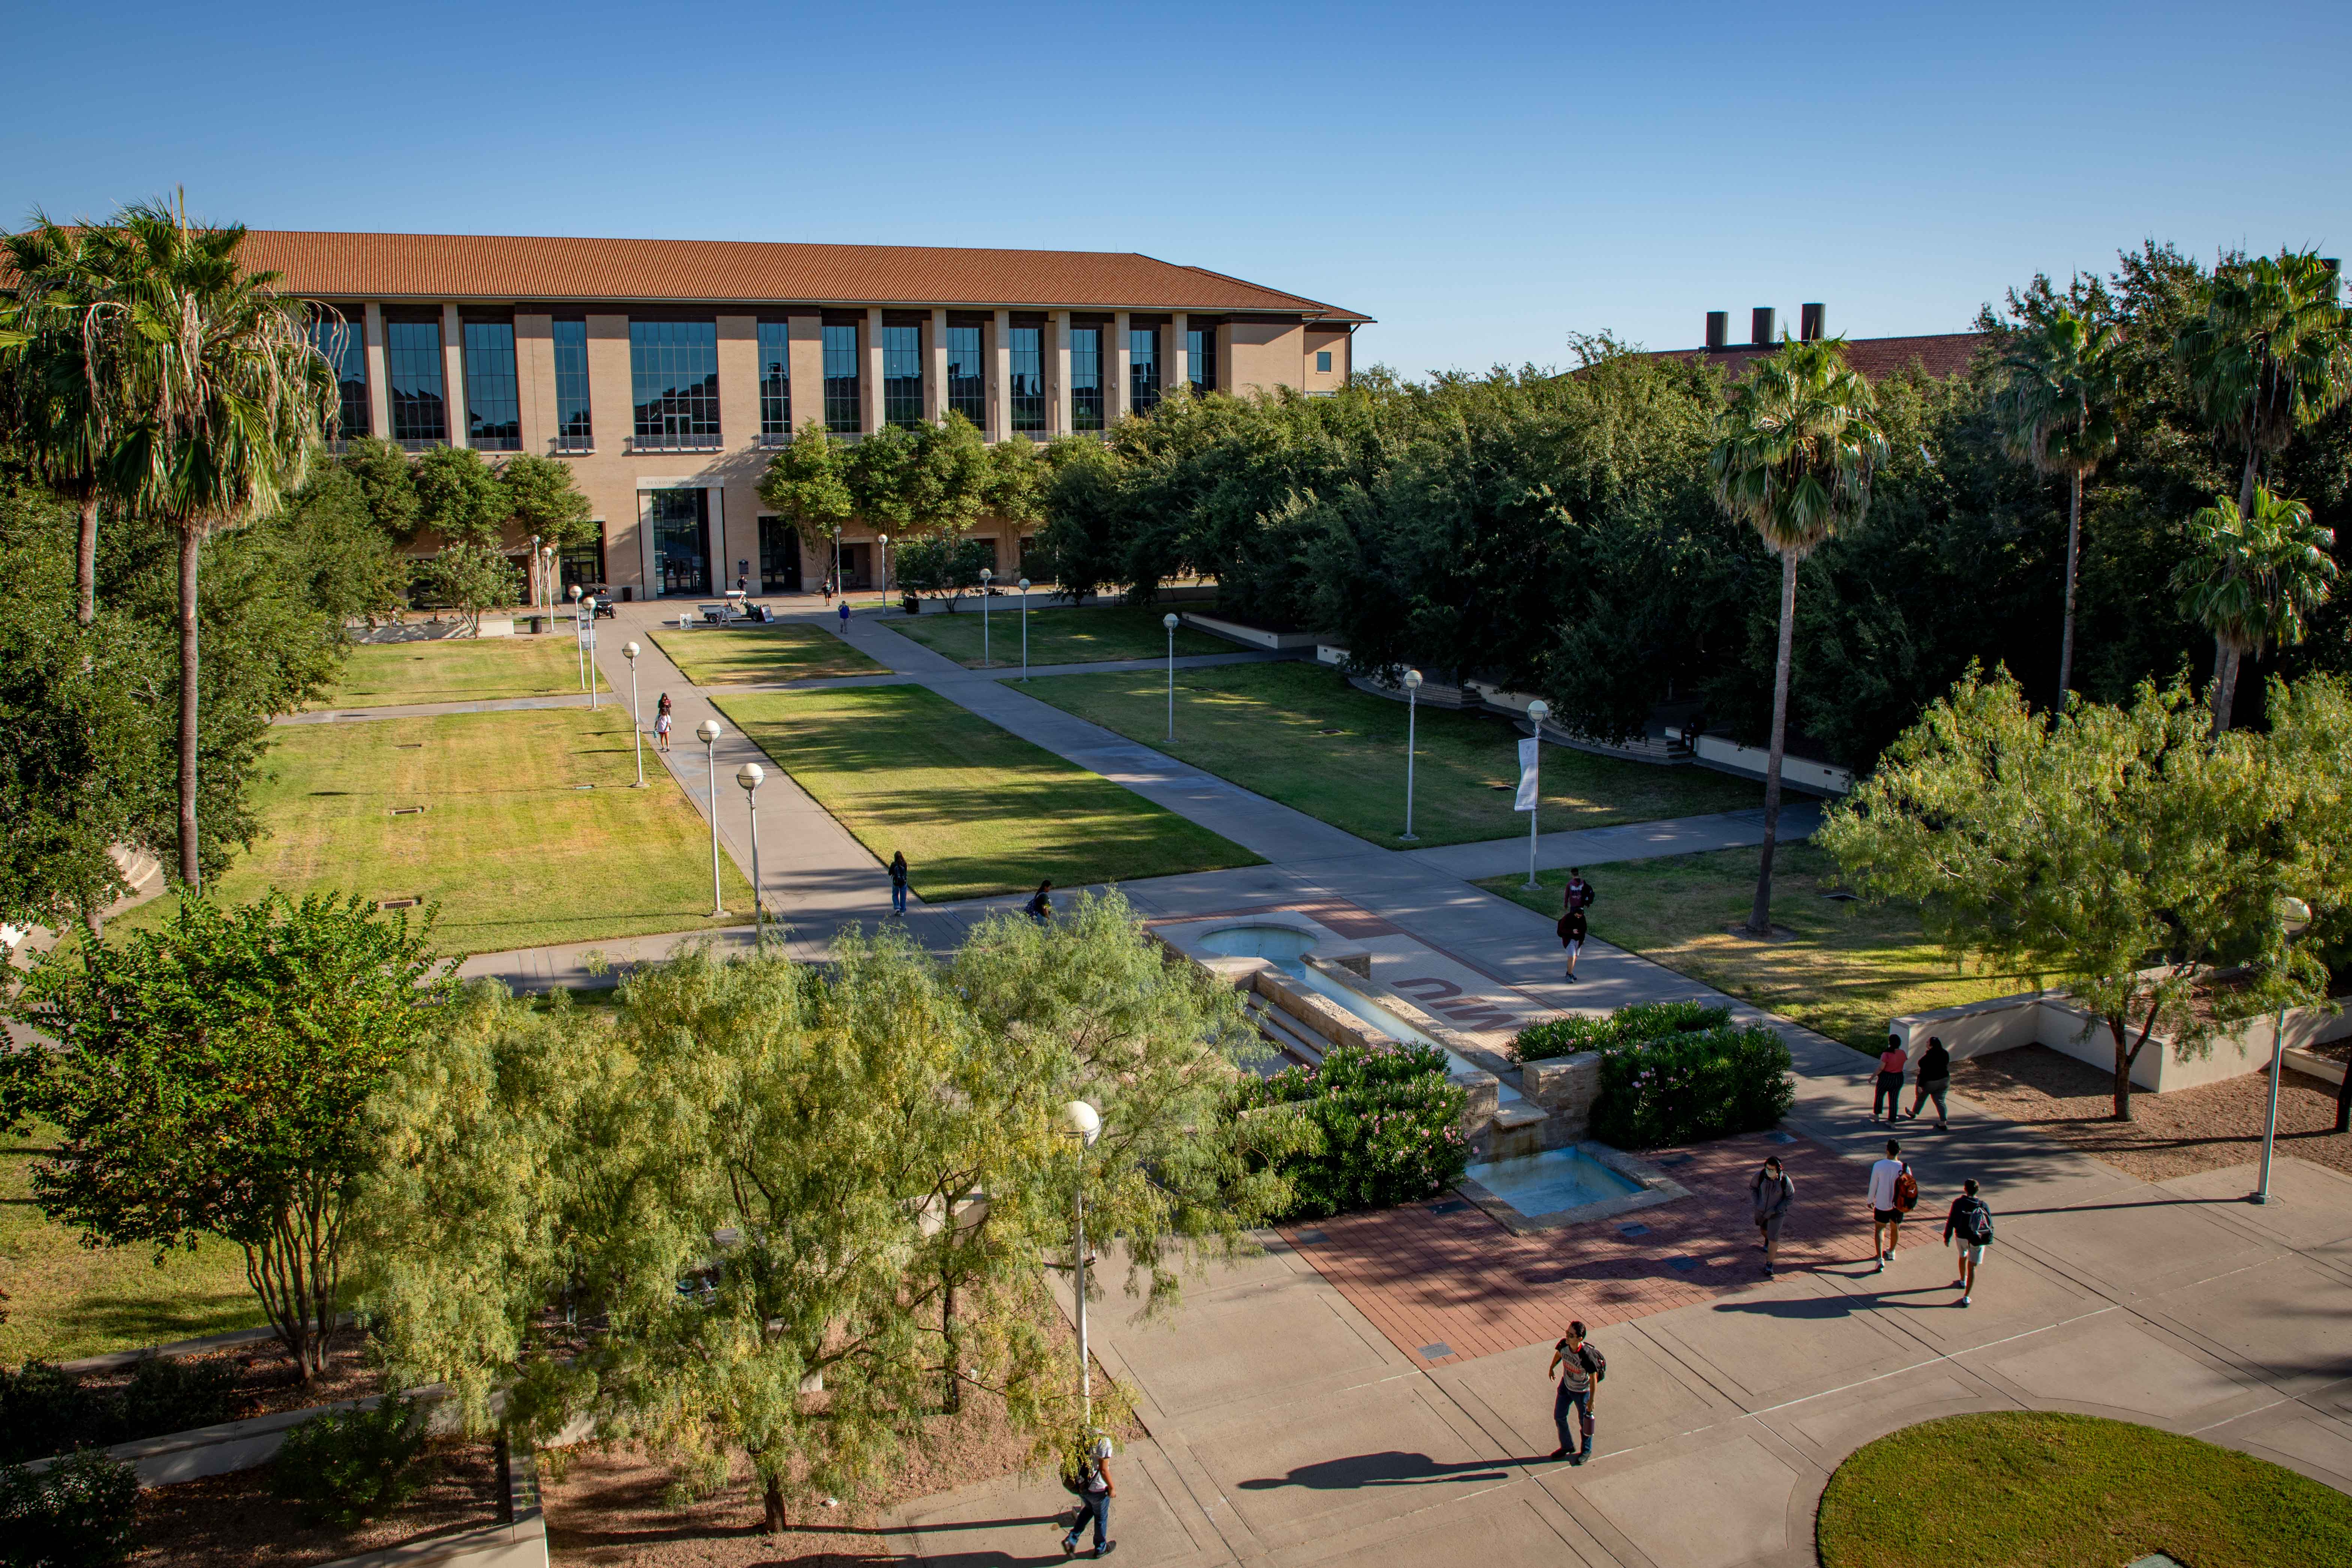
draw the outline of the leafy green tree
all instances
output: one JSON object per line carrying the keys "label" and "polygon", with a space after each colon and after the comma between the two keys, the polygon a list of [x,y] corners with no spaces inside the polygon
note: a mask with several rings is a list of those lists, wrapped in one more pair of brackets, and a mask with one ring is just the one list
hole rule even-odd
{"label": "leafy green tree", "polygon": [[2011,453],[2043,474],[2064,475],[2069,490],[2064,626],[2057,689],[2061,703],[2071,688],[2083,492],[2085,479],[2116,447],[2114,407],[2117,373],[2115,330],[2063,308],[2019,332],[2002,360],[2003,383],[1993,409]]}
{"label": "leafy green tree", "polygon": [[420,524],[420,502],[410,459],[398,445],[383,437],[352,437],[339,463],[360,482],[369,510],[378,527],[395,543],[404,547],[412,542]]}
{"label": "leafy green tree", "polygon": [[168,925],[110,946],[84,946],[79,960],[54,953],[29,976],[9,1016],[57,1041],[56,1049],[15,1052],[0,1068],[0,1121],[30,1114],[60,1129],[60,1151],[33,1167],[34,1199],[51,1220],[77,1227],[92,1245],[152,1246],[158,1258],[211,1234],[239,1246],[264,1315],[307,1383],[319,1373],[339,1305],[345,1206],[373,1151],[363,1112],[372,1096],[426,1033],[435,999],[430,922],[379,914],[362,900],[312,895],[297,903],[276,892],[251,906],[225,910],[189,893]]}
{"label": "leafy green tree", "polygon": [[1832,809],[1817,837],[1860,892],[1916,901],[1928,930],[1956,956],[1977,954],[2013,973],[2040,973],[2105,1023],[2114,1047],[2114,1115],[2131,1120],[2131,1070],[2151,1037],[2166,1032],[2182,1059],[2209,1049],[2217,1026],[2210,1009],[2195,1005],[2223,965],[2244,964],[2249,980],[2229,999],[2242,1015],[2317,1001],[2326,994],[2326,968],[2305,950],[2289,948],[2275,911],[2283,895],[2314,896],[2308,862],[2278,827],[2296,808],[2299,788],[2264,742],[2241,733],[2210,740],[2204,714],[2184,688],[2145,687],[2128,710],[2080,701],[2061,714],[2034,713],[2012,679],[1981,680],[1972,672],[1890,748],[1874,773]]}
{"label": "leafy green tree", "polygon": [[444,446],[432,448],[415,462],[413,476],[420,524],[434,529],[446,541],[495,550],[503,541],[505,528],[516,512],[515,502],[499,472],[473,447]]}
{"label": "leafy green tree", "polygon": [[481,614],[487,609],[514,603],[520,590],[512,563],[503,553],[470,540],[453,543],[425,563],[420,574],[424,585],[437,603],[457,611],[468,636],[478,636]]}
{"label": "leafy green tree", "polygon": [[897,552],[896,575],[900,587],[908,593],[945,598],[952,614],[962,594],[975,591],[981,586],[980,571],[990,566],[993,558],[992,544],[988,541],[934,534],[917,537]]}
{"label": "leafy green tree", "polygon": [[1843,339],[1784,343],[1775,354],[1755,366],[1732,398],[1708,464],[1723,510],[1748,522],[1781,562],[1780,630],[1775,664],[1771,731],[1765,788],[1765,828],[1758,889],[1747,929],[1759,938],[1769,933],[1770,881],[1777,836],[1799,564],[1826,538],[1861,520],[1868,507],[1873,476],[1888,453],[1868,384],[1845,363]]}
{"label": "leafy green tree", "polygon": [[2314,525],[2307,506],[2257,486],[2252,512],[2245,514],[2223,495],[2190,518],[2188,531],[2194,555],[2181,563],[2174,576],[2182,612],[2212,631],[2217,647],[2210,704],[2214,734],[2228,731],[2242,663],[2248,653],[2259,656],[2267,644],[2293,645],[2303,640],[2309,619],[2328,599],[2337,569],[2331,554],[2334,531]]}
{"label": "leafy green tree", "polygon": [[592,542],[595,536],[592,503],[577,485],[570,463],[551,457],[525,454],[507,458],[498,468],[514,519],[524,533],[539,538],[541,549],[558,552],[575,544]]}
{"label": "leafy green tree", "polygon": [[340,628],[351,620],[394,615],[404,600],[413,564],[376,522],[359,477],[339,465],[321,465],[292,496],[267,529],[283,546],[290,574],[302,586],[310,601]]}
{"label": "leafy green tree", "polygon": [[791,521],[812,548],[833,550],[836,578],[839,572],[839,539],[844,527],[856,515],[856,506],[844,470],[844,446],[832,440],[822,424],[813,419],[803,423],[790,443],[772,454],[758,486],[761,498],[782,516]]}
{"label": "leafy green tree", "polygon": [[2352,325],[2338,301],[2336,272],[2313,252],[2284,250],[2275,258],[2232,258],[2221,266],[2200,289],[2201,311],[2183,325],[2175,346],[2198,408],[2211,430],[2244,450],[2238,503],[2242,515],[2252,511],[2262,458],[2281,452],[2294,434],[2352,398]]}
{"label": "leafy green tree", "polygon": [[91,265],[91,251],[80,235],[38,216],[25,231],[0,237],[0,249],[14,278],[12,292],[0,304],[0,409],[27,465],[43,484],[71,502],[79,512],[76,621],[88,627],[95,618],[96,558],[100,504],[108,485],[112,426],[119,418],[117,373],[105,336],[89,330],[106,296],[109,280]]}

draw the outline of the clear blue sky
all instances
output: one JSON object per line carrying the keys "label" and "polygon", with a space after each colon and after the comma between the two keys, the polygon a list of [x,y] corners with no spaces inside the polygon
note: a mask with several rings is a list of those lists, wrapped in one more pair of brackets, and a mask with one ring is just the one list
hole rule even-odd
{"label": "clear blue sky", "polygon": [[0,222],[90,214],[183,184],[194,213],[261,226],[1136,249],[1324,299],[1374,315],[1359,355],[1405,371],[1565,361],[1570,333],[1607,329],[1654,348],[1695,344],[1706,308],[1728,309],[1742,337],[1749,306],[1826,300],[1832,330],[1860,336],[1965,330],[1977,306],[2040,270],[2096,268],[2150,235],[2207,256],[2222,244],[2352,252],[2352,195],[2341,129],[2352,6],[2311,5],[1622,5],[859,4],[294,6],[12,2],[8,25],[11,110],[0,132]]}

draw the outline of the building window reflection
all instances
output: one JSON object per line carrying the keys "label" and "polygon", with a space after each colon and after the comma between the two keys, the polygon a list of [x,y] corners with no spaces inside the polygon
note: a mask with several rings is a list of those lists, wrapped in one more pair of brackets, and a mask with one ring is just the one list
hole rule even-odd
{"label": "building window reflection", "polygon": [[469,446],[486,451],[520,451],[519,394],[513,327],[510,322],[467,321],[462,324]]}
{"label": "building window reflection", "polygon": [[384,325],[386,366],[393,439],[406,450],[418,451],[448,440],[439,324],[429,321],[387,321]]}
{"label": "building window reflection", "polygon": [[985,426],[985,374],[982,346],[982,330],[976,326],[950,326],[946,329],[947,404],[949,410],[961,416],[977,426]]}
{"label": "building window reflection", "polygon": [[825,324],[823,329],[824,383],[824,423],[834,434],[858,434],[862,429],[862,406],[857,327],[853,324]]}
{"label": "building window reflection", "polygon": [[1187,332],[1187,378],[1191,390],[1196,395],[1215,389],[1215,381],[1213,358],[1215,348],[1213,330],[1205,331],[1193,330]]}
{"label": "building window reflection", "polygon": [[1097,431],[1103,429],[1103,403],[1101,330],[1094,327],[1073,328],[1070,332],[1070,392],[1072,428],[1077,431]]}
{"label": "building window reflection", "polygon": [[630,322],[635,442],[640,448],[660,450],[712,449],[721,446],[715,321],[649,321],[634,320]]}
{"label": "building window reflection", "polygon": [[557,319],[551,324],[557,411],[556,449],[561,452],[583,453],[593,450],[585,319]]}
{"label": "building window reflection", "polygon": [[1043,329],[1016,327],[1009,331],[1010,427],[1013,434],[1042,435],[1048,430],[1043,370]]}
{"label": "building window reflection", "polygon": [[790,389],[789,322],[763,321],[758,323],[759,383],[761,405],[761,437],[763,444],[775,445],[789,440],[793,428]]}
{"label": "building window reflection", "polygon": [[920,330],[918,326],[884,326],[882,330],[884,416],[887,424],[910,428],[923,422],[923,386]]}
{"label": "building window reflection", "polygon": [[338,451],[352,438],[370,436],[372,424],[365,369],[366,358],[362,326],[357,320],[320,318],[312,321],[312,342],[335,374],[339,389],[337,426],[331,437],[331,443]]}
{"label": "building window reflection", "polygon": [[1160,369],[1159,358],[1159,331],[1155,329],[1132,329],[1129,333],[1129,407],[1136,416],[1147,415],[1157,406],[1160,397]]}

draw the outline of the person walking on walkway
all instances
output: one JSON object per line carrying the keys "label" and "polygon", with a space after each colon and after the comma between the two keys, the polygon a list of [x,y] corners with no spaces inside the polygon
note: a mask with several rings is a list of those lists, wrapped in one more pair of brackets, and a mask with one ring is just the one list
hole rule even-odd
{"label": "person walking on walkway", "polygon": [[904,917],[906,910],[908,884],[908,868],[903,851],[896,851],[888,868],[894,916]]}
{"label": "person walking on walkway", "polygon": [[1024,907],[1025,911],[1032,920],[1042,926],[1049,923],[1053,911],[1050,891],[1053,885],[1048,878],[1041,881],[1036,890]]}
{"label": "person walking on walkway", "polygon": [[[1571,1465],[1581,1466],[1591,1455],[1594,1430],[1594,1407],[1598,1384],[1605,1378],[1606,1361],[1600,1352],[1586,1342],[1586,1326],[1580,1321],[1570,1321],[1565,1336],[1557,1342],[1548,1375],[1557,1379],[1553,1415],[1559,1445],[1552,1458],[1567,1458]],[[1573,1433],[1570,1425],[1570,1409],[1577,1412],[1578,1426]]]}
{"label": "person walking on walkway", "polygon": [[1109,1556],[1116,1544],[1108,1536],[1109,1504],[1115,1494],[1115,1482],[1108,1468],[1114,1447],[1107,1435],[1096,1435],[1065,1483],[1078,1499],[1079,1506],[1076,1516],[1061,1544],[1065,1558],[1076,1553],[1078,1539],[1090,1520],[1094,1530],[1094,1558]]}
{"label": "person walking on walkway", "polygon": [[1947,1096],[1950,1073],[1950,1055],[1939,1037],[1930,1036],[1927,1049],[1920,1057],[1916,1074],[1915,1100],[1906,1119],[1916,1120],[1926,1101],[1932,1098],[1937,1109],[1937,1131],[1948,1131]]}
{"label": "person walking on walkway", "polygon": [[672,700],[667,693],[664,692],[657,698],[657,714],[662,717],[668,717],[672,710]]}
{"label": "person walking on walkway", "polygon": [[1993,1240],[1993,1225],[1989,1207],[1979,1195],[1979,1182],[1971,1178],[1963,1183],[1963,1194],[1953,1204],[1945,1226],[1945,1240],[1950,1244],[1958,1235],[1958,1275],[1953,1284],[1963,1292],[1956,1305],[1965,1308],[1971,1304],[1972,1291],[1985,1248]]}
{"label": "person walking on walkway", "polygon": [[666,709],[657,717],[654,727],[659,752],[666,752],[669,750],[669,740],[673,724],[671,714]]}
{"label": "person walking on walkway", "polygon": [[1900,1143],[1890,1139],[1885,1145],[1886,1156],[1872,1164],[1868,1178],[1868,1194],[1874,1215],[1874,1249],[1877,1256],[1874,1272],[1882,1272],[1886,1263],[1895,1257],[1899,1245],[1899,1229],[1904,1212],[1916,1203],[1917,1195],[1916,1183],[1900,1155]]}
{"label": "person walking on walkway", "polygon": [[1582,878],[1580,868],[1572,868],[1570,877],[1564,892],[1564,907],[1566,910],[1578,911],[1588,910],[1597,896],[1591,885]]}
{"label": "person walking on walkway", "polygon": [[845,595],[836,607],[840,624],[841,633],[845,639],[851,618],[851,606]]}
{"label": "person walking on walkway", "polygon": [[1875,1080],[1872,1121],[1878,1122],[1882,1110],[1889,1125],[1896,1119],[1900,1110],[1900,1094],[1908,1057],[1901,1037],[1890,1034],[1887,1047],[1881,1057]]}
{"label": "person walking on walkway", "polygon": [[1779,1156],[1769,1156],[1751,1182],[1752,1219],[1759,1228],[1765,1255],[1763,1272],[1769,1278],[1774,1275],[1777,1243],[1783,1221],[1793,1202],[1793,1182],[1784,1172]]}
{"label": "person walking on walkway", "polygon": [[1588,923],[1582,908],[1571,906],[1560,918],[1555,928],[1565,950],[1566,963],[1565,979],[1571,983],[1578,981],[1576,968],[1580,951],[1587,938]]}

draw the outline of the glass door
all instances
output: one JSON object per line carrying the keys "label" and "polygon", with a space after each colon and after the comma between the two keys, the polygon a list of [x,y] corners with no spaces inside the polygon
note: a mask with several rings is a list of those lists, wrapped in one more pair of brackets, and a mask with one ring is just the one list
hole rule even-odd
{"label": "glass door", "polygon": [[800,542],[796,529],[785,519],[764,515],[758,520],[760,556],[760,582],[761,594],[796,594],[802,591],[802,566]]}
{"label": "glass door", "polygon": [[707,491],[697,487],[640,492],[643,525],[652,531],[656,574],[655,592],[663,595],[705,595],[710,593]]}

